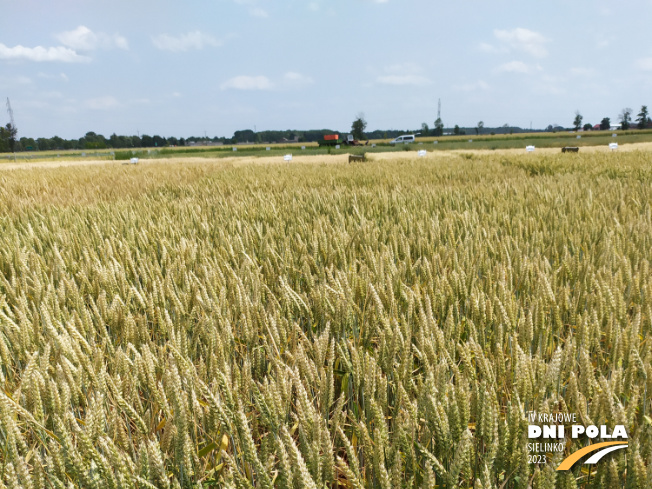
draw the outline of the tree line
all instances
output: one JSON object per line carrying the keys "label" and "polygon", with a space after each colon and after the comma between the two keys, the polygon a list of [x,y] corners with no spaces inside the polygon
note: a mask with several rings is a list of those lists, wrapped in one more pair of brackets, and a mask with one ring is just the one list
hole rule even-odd
{"label": "tree line", "polygon": [[[632,120],[633,114],[633,109],[629,108],[624,108],[621,112],[618,118],[621,130],[628,130],[633,128],[642,129],[652,128],[652,120],[647,106],[643,105],[641,108],[634,121]],[[587,130],[591,130],[594,126],[589,123],[582,124],[583,118],[579,110],[576,110],[573,122],[573,128],[576,130],[582,129]],[[608,130],[611,126],[611,121],[609,117],[604,117],[600,123],[600,130]],[[635,127],[632,123],[635,122]]]}
{"label": "tree line", "polygon": [[[309,130],[271,130],[258,132],[248,129],[235,131],[232,137],[193,137],[183,138],[142,135],[129,136],[113,134],[108,137],[90,131],[78,139],[66,139],[56,136],[49,138],[39,138],[17,137],[17,128],[10,123],[0,129],[0,152],[63,150],[86,150],[116,148],[149,148],[206,144],[226,144],[305,142],[315,142],[321,140],[325,135],[341,132],[329,129]],[[474,134],[508,134],[524,132],[527,130],[507,123],[499,127],[485,128],[483,121],[479,121],[473,128],[463,128],[458,125],[446,129],[441,118],[436,119],[432,128],[424,122],[419,129],[397,129],[366,131],[367,122],[360,112],[353,121],[350,132],[357,140],[382,139],[394,138],[407,133],[417,133],[422,136],[431,136],[438,137],[449,134],[457,135]],[[634,121],[632,108],[624,108],[618,117],[622,130],[632,129],[634,125],[639,129],[652,128],[652,123],[647,106],[643,104]],[[595,127],[588,123],[582,125],[583,117],[580,112],[576,110],[572,128],[589,130]],[[604,117],[600,124],[600,130],[608,130],[611,126],[610,117]],[[555,124],[547,126],[546,131],[557,131],[566,129]]]}

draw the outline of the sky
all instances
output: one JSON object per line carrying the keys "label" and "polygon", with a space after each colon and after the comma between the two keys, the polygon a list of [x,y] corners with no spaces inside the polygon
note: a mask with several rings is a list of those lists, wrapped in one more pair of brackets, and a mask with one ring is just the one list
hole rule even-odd
{"label": "sky", "polygon": [[[79,138],[89,131],[106,135],[157,134],[164,137],[230,136],[237,130],[332,129],[345,132],[360,112],[368,123],[367,129],[417,129],[424,122],[433,127],[439,99],[444,126],[472,127],[483,120],[485,127],[508,125],[539,128],[554,124],[570,127],[578,109],[587,123],[597,124],[606,116],[616,121],[623,108],[632,107],[635,115],[642,105],[652,105],[652,43],[650,39],[652,0],[612,1],[492,1],[442,2],[434,0],[191,0],[98,0],[16,1],[0,0],[0,99],[10,99],[20,137],[48,137]],[[9,115],[2,110],[0,123],[7,124]]]}

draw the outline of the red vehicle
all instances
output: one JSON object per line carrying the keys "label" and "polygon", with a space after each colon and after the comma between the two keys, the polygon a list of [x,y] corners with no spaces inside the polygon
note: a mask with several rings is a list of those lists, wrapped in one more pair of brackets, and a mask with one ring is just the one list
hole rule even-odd
{"label": "red vehicle", "polygon": [[360,146],[364,145],[359,141],[354,139],[352,135],[348,135],[346,139],[345,139],[338,134],[333,134],[329,135],[325,135],[322,140],[318,141],[319,146],[332,146],[341,145]]}

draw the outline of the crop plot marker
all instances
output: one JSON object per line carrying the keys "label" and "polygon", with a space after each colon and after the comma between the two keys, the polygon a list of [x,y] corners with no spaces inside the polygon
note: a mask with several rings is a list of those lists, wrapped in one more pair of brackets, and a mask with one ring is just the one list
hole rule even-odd
{"label": "crop plot marker", "polygon": [[610,142],[609,147],[611,151],[615,151],[618,150],[618,143],[611,143]]}
{"label": "crop plot marker", "polygon": [[530,145],[526,146],[526,151],[529,152],[534,152],[535,150],[535,146],[533,145]]}
{"label": "crop plot marker", "polygon": [[419,150],[418,153],[418,157],[425,157],[427,153],[427,151],[425,150]]}
{"label": "crop plot marker", "polygon": [[292,161],[292,154],[286,154],[284,157],[284,161],[288,162],[291,161]]}

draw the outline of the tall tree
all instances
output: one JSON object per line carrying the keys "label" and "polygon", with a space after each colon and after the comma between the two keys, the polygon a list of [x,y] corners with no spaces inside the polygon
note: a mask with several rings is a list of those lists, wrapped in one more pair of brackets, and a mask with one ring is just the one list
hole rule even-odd
{"label": "tall tree", "polygon": [[574,127],[577,132],[582,126],[582,123],[583,117],[580,113],[578,109],[575,113],[575,118],[573,122]]}
{"label": "tall tree", "polygon": [[17,139],[17,128],[11,123],[7,123],[5,127],[7,138],[8,143],[10,152],[15,152],[16,143]]}
{"label": "tall tree", "polygon": [[352,124],[351,131],[352,134],[355,140],[364,140],[364,131],[367,127],[367,123],[362,112],[359,112]]}
{"label": "tall tree", "polygon": [[435,120],[434,127],[434,135],[438,137],[443,135],[444,125],[441,118],[439,117]]}
{"label": "tall tree", "polygon": [[641,112],[637,115],[638,128],[641,129],[645,129],[650,121],[647,105],[643,105],[641,108]]}
{"label": "tall tree", "polygon": [[604,117],[606,118],[603,118],[600,124],[600,129],[603,130],[609,130],[609,129],[611,126],[610,118],[608,117]]}
{"label": "tall tree", "polygon": [[8,134],[8,133],[5,127],[0,126],[0,153],[9,151]]}
{"label": "tall tree", "polygon": [[475,127],[476,135],[479,135],[484,127],[484,123],[483,121],[479,121],[476,128]]}
{"label": "tall tree", "polygon": [[423,122],[421,128],[421,135],[424,136],[429,136],[430,134],[430,129],[427,123]]}
{"label": "tall tree", "polygon": [[631,108],[624,108],[619,116],[621,125],[621,129],[626,130],[630,129],[631,121],[631,116],[632,112],[633,112]]}

